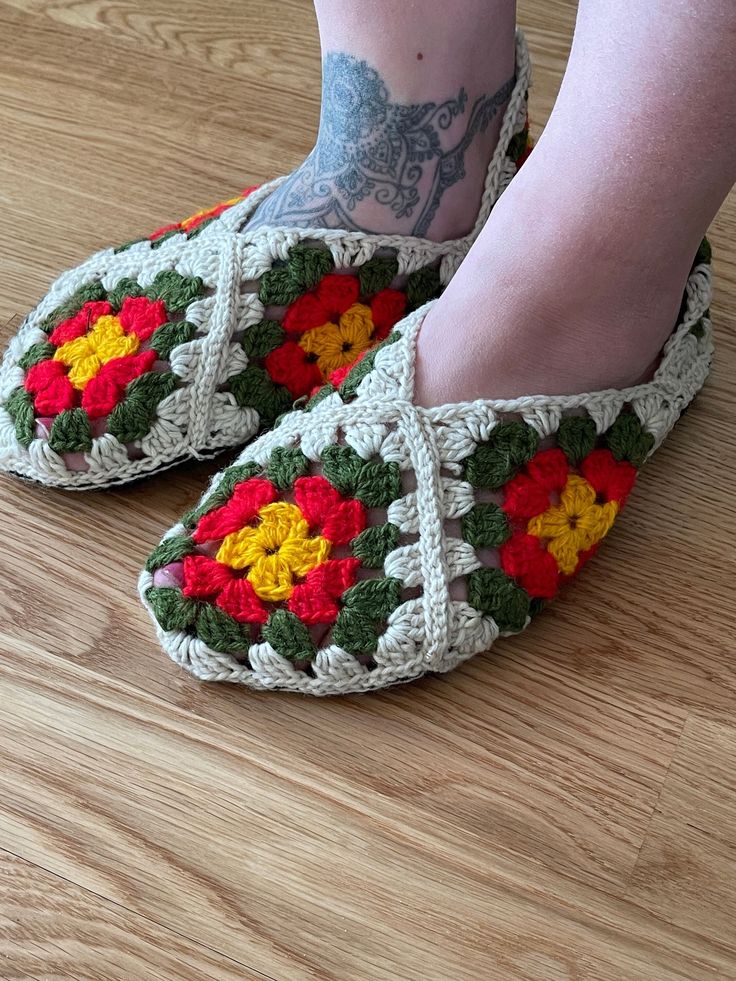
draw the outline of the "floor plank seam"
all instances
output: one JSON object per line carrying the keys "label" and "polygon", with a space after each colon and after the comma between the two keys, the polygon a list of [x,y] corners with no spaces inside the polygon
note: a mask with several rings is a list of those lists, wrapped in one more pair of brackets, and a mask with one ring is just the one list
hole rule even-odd
{"label": "floor plank seam", "polygon": [[[66,876],[6,847],[0,847],[0,854],[7,854],[55,879],[60,881],[114,909],[138,920],[149,923],[158,929],[189,944],[193,945],[217,955],[239,968],[247,969],[267,981],[278,981],[278,980],[234,958],[223,950],[219,950],[200,940],[196,940],[173,929],[168,925],[150,917],[140,911],[124,905],[108,895],[98,892],[79,882]],[[65,952],[62,948],[58,948],[61,952]]]}

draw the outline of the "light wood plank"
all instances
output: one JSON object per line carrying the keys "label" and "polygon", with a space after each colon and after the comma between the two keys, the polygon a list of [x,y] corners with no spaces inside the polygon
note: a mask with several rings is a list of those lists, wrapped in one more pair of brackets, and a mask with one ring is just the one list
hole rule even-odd
{"label": "light wood plank", "polygon": [[[191,465],[125,490],[72,497],[0,478],[0,519],[9,531],[0,559],[0,754],[0,847],[20,857],[0,856],[6,897],[21,914],[0,920],[0,978],[186,976],[187,965],[203,976],[393,979],[702,979],[735,977],[733,860],[736,705],[733,474],[736,467],[736,196],[732,195],[715,221],[717,361],[711,382],[643,476],[622,524],[586,575],[527,632],[446,676],[370,697],[320,701],[198,685],[161,656],[134,593],[138,568],[162,531],[191,504],[222,461]],[[111,242],[120,242],[291,167],[308,151],[318,115],[319,63],[314,14],[310,0],[196,0],[185,6],[169,0],[0,0],[0,209],[0,323],[24,315],[58,272]],[[559,87],[574,16],[573,0],[522,0],[519,13],[535,58],[532,123],[538,133]]]}
{"label": "light wood plank", "polygon": [[249,735],[209,723],[60,660],[24,651],[24,667],[0,663],[4,712],[0,724],[0,745],[6,764],[0,776],[0,847],[12,846],[18,855],[189,938],[277,978],[346,977],[396,978],[569,977],[595,962],[598,977],[704,978],[736,969],[736,955],[698,934],[677,929],[603,890],[548,872],[542,863],[489,843],[488,838],[445,821],[441,808],[429,815],[401,800],[354,786],[348,774],[325,775],[319,768],[293,765],[296,747],[265,760],[264,748]]}
{"label": "light wood plank", "polygon": [[185,939],[90,893],[7,852],[0,850],[0,971],[5,979],[41,977],[46,981],[77,978],[81,981],[130,981],[134,979],[175,979],[179,981],[243,981],[264,981],[265,976]]}
{"label": "light wood plank", "polygon": [[736,727],[720,725],[692,716],[686,724],[626,893],[627,897],[681,927],[718,939],[736,952],[736,896],[734,892],[734,875],[736,871],[736,817],[734,806],[736,798]]}

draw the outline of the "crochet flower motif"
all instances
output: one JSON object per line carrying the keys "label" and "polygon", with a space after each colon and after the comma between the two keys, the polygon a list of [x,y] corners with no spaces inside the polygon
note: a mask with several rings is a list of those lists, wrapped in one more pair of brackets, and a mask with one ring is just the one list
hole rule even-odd
{"label": "crochet flower motif", "polygon": [[118,403],[127,385],[152,367],[158,357],[154,350],[139,352],[141,346],[168,318],[164,303],[160,300],[154,302],[145,297],[127,297],[116,316],[108,301],[87,302],[75,316],[61,322],[50,335],[49,344],[58,345],[51,359],[37,363],[29,368],[24,379],[24,386],[35,398],[34,404],[36,413],[42,416],[54,416],[79,404],[92,420],[108,415]]}
{"label": "crochet flower motif", "polygon": [[393,335],[391,331],[397,321],[441,292],[441,278],[436,263],[403,274],[394,255],[377,256],[337,273],[331,251],[323,246],[301,243],[292,247],[286,259],[275,260],[258,281],[258,299],[263,320],[246,324],[241,339],[248,365],[227,379],[227,387],[240,407],[256,410],[261,424],[268,427],[297,400],[314,394],[328,382],[334,389],[361,358],[367,370],[370,356]]}
{"label": "crochet flower motif", "polygon": [[365,529],[366,509],[359,500],[345,499],[322,475],[296,478],[293,487],[294,503],[278,499],[279,492],[272,482],[264,478],[255,477],[238,484],[228,503],[204,515],[198,523],[191,539],[200,546],[219,542],[214,558],[203,554],[187,555],[183,561],[183,593],[186,598],[212,602],[236,621],[246,624],[266,624],[270,612],[267,604],[282,603],[305,624],[332,624],[339,613],[339,597],[355,583],[359,560],[353,557],[332,558],[333,548],[347,545]]}
{"label": "crochet flower motif", "polygon": [[17,361],[24,373],[20,385],[11,392],[3,406],[14,421],[17,440],[27,447],[36,438],[47,439],[52,449],[58,453],[89,452],[94,437],[109,433],[127,445],[149,433],[160,402],[174,391],[178,382],[167,361],[173,348],[192,339],[197,328],[182,317],[188,306],[206,291],[199,277],[185,277],[172,270],[163,270],[145,287],[131,279],[122,279],[110,290],[97,281],[87,283],[70,296],[38,326],[47,337],[32,344]]}
{"label": "crochet flower motif", "polygon": [[[154,578],[146,597],[164,631],[188,631],[212,650],[247,659],[253,646],[265,643],[280,656],[298,664],[314,661],[321,641],[362,659],[373,658],[392,614],[402,602],[402,581],[382,574],[387,557],[399,546],[400,528],[387,519],[386,508],[403,493],[398,463],[363,458],[349,445],[329,445],[315,460],[296,447],[276,446],[265,465],[250,461],[229,468],[205,499],[181,521],[186,532],[165,538],[149,558],[146,567]],[[374,570],[369,577],[358,576],[359,569]],[[311,473],[317,463],[321,473]]]}
{"label": "crochet flower motif", "polygon": [[629,462],[615,459],[610,449],[594,449],[579,463],[579,473],[572,471],[565,453],[559,447],[538,452],[505,487],[502,507],[514,532],[499,548],[502,569],[522,586],[530,596],[542,599],[554,598],[563,579],[575,574],[595,552],[599,544],[611,529],[633,486],[637,471]]}
{"label": "crochet flower motif", "polygon": [[360,302],[360,281],[356,275],[332,273],[323,277],[316,287],[290,303],[281,323],[286,335],[285,341],[265,358],[265,366],[272,380],[286,387],[294,399],[308,394],[328,379],[332,373],[353,364],[362,354],[384,339],[406,310],[406,295],[399,290],[387,288],[378,291],[369,302]]}

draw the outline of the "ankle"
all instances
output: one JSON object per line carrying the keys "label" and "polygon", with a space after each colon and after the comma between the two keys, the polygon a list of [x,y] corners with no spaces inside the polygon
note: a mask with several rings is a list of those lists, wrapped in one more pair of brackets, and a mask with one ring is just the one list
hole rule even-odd
{"label": "ankle", "polygon": [[488,167],[497,143],[504,112],[515,81],[504,60],[499,58],[496,87],[479,93],[460,86],[443,100],[421,99],[394,101],[380,75],[367,62],[344,53],[330,52],[324,58],[324,90],[319,134],[314,148],[302,165],[262,204],[251,219],[250,228],[268,224],[339,228],[385,234],[414,235],[440,241],[467,235],[474,227],[483,192]]}

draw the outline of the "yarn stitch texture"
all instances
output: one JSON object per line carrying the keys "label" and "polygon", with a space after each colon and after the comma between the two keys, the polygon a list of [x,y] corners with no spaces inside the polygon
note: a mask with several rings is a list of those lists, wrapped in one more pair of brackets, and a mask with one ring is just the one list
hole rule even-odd
{"label": "yarn stitch texture", "polygon": [[508,185],[529,149],[527,109],[529,62],[523,37],[517,36],[517,79],[502,125],[499,142],[490,165],[476,225],[467,237],[442,244],[411,237],[316,229],[265,227],[248,232],[248,218],[284,177],[160,229],[138,241],[102,251],[60,277],[11,341],[0,371],[0,468],[64,489],[85,489],[125,483],[191,458],[202,458],[248,441],[296,404],[302,405],[324,386],[341,386],[358,358],[369,371],[372,352],[387,340],[395,323],[440,293],[464,257],[498,197]]}
{"label": "yarn stitch texture", "polygon": [[[576,395],[473,402],[427,409],[412,404],[416,337],[431,302],[407,316],[357,364],[321,388],[304,410],[286,414],[275,427],[244,450],[234,465],[218,475],[197,507],[166,535],[140,576],[139,589],[166,653],[201,680],[243,683],[257,689],[283,689],[318,695],[365,691],[450,669],[507,635],[520,631],[594,555],[626,503],[640,467],[656,449],[706,380],[712,356],[710,248],[704,241],[689,277],[679,320],[651,381],[631,388]],[[457,579],[465,580],[467,600],[451,600],[450,586]]]}

